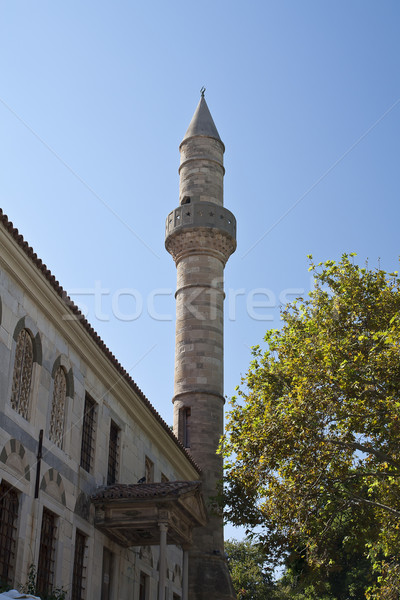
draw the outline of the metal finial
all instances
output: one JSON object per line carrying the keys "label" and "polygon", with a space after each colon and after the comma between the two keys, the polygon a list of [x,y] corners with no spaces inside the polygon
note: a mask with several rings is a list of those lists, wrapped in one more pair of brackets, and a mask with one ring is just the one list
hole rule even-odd
{"label": "metal finial", "polygon": [[206,88],[203,86],[200,91],[202,99],[203,97],[204,99],[204,93],[205,95]]}

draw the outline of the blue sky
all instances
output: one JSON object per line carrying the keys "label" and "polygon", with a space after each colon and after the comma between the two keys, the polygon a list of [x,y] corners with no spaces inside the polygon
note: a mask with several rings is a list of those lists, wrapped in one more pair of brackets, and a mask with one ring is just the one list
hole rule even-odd
{"label": "blue sky", "polygon": [[360,261],[389,270],[398,268],[400,153],[400,4],[396,1],[233,1],[105,1],[0,0],[0,192],[2,208],[79,305],[86,305],[90,322],[168,423],[172,423],[175,265],[164,248],[164,220],[178,204],[178,147],[198,102],[200,87],[206,86],[206,99],[226,149],[225,204],[238,220],[238,248],[226,267],[225,394],[231,396],[250,362],[250,347],[262,341],[266,328],[279,326],[279,304],[311,288],[306,255],[312,253],[316,260],[337,259],[344,252],[357,252]]}

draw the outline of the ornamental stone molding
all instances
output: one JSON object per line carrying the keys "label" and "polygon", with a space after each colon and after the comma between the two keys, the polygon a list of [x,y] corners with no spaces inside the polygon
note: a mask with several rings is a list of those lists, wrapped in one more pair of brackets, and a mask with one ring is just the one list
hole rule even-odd
{"label": "ornamental stone molding", "polygon": [[63,481],[61,475],[54,468],[50,468],[44,475],[41,482],[40,489],[48,494],[53,498],[59,502],[64,506],[66,506],[66,495]]}
{"label": "ornamental stone molding", "polygon": [[30,465],[28,464],[26,452],[24,447],[19,440],[12,438],[6,442],[0,454],[0,461],[22,476],[28,483],[30,480]]}

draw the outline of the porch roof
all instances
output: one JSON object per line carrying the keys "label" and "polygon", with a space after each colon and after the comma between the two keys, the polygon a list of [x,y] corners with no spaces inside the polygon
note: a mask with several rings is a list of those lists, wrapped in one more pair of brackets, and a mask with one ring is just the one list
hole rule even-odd
{"label": "porch roof", "polygon": [[167,525],[167,543],[186,546],[190,545],[193,527],[204,526],[207,520],[206,511],[201,491],[201,481],[175,481],[171,482],[132,484],[116,484],[100,488],[91,498],[95,508],[95,526],[119,544],[126,547],[146,545],[160,545],[160,524]]}

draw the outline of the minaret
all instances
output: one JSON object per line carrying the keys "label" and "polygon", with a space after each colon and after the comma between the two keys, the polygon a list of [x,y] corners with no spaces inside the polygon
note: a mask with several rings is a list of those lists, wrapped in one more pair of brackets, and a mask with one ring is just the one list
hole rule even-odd
{"label": "minaret", "polygon": [[167,216],[165,246],[173,258],[177,268],[175,371],[174,392],[174,432],[202,469],[203,493],[209,515],[208,526],[194,531],[193,546],[189,553],[189,599],[194,600],[226,600],[235,598],[224,555],[222,516],[213,510],[213,499],[223,474],[222,457],[216,454],[220,438],[223,433],[223,304],[224,298],[223,273],[226,262],[236,248],[236,220],[232,213],[223,207],[223,154],[225,150],[205,100],[203,87],[201,98],[188,129],[180,145],[180,205]]}

